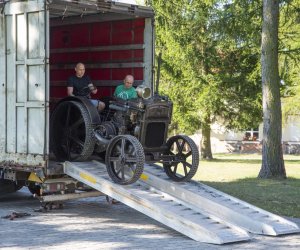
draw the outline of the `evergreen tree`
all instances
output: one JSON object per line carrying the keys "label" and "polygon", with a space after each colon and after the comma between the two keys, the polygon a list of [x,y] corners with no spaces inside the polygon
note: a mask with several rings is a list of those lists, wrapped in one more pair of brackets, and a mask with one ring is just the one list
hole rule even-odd
{"label": "evergreen tree", "polygon": [[281,83],[281,91],[283,98],[283,115],[284,121],[291,121],[295,118],[299,117],[300,113],[300,52],[300,0],[295,0],[293,1],[288,1],[287,3],[283,3],[281,7],[279,33],[279,72]]}
{"label": "evergreen tree", "polygon": [[173,128],[186,133],[194,133],[201,125],[202,133],[202,139],[201,150],[203,158],[212,158],[210,143],[210,124],[216,120],[223,121],[223,125],[232,129],[242,129],[258,125],[261,118],[260,100],[261,94],[261,89],[258,66],[259,62],[259,53],[258,49],[259,39],[259,32],[254,32],[259,30],[259,22],[260,10],[255,1],[231,1],[227,4],[221,4],[217,1],[190,1],[186,0],[170,1],[152,0],[151,5],[155,8],[156,16],[157,47],[163,55],[161,90],[170,96],[174,103]]}

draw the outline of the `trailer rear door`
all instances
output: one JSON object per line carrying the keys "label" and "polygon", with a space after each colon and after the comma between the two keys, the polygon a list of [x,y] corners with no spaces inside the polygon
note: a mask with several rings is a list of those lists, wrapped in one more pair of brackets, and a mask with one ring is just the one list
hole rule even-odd
{"label": "trailer rear door", "polygon": [[35,1],[24,1],[20,2],[12,1],[8,1],[2,8],[2,13],[0,13],[0,166],[15,166],[23,168],[28,166],[39,167],[44,167],[49,150],[48,143],[48,95],[48,80],[47,39],[47,32],[48,16],[45,10],[45,5],[44,1],[39,0]]}

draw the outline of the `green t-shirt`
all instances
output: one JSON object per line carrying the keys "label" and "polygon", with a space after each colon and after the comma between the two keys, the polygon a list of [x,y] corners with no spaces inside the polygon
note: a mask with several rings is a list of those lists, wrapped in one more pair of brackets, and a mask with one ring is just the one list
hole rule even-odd
{"label": "green t-shirt", "polygon": [[127,100],[135,98],[137,98],[137,93],[134,87],[126,88],[125,88],[123,84],[121,85],[120,85],[115,89],[114,96],[122,99]]}

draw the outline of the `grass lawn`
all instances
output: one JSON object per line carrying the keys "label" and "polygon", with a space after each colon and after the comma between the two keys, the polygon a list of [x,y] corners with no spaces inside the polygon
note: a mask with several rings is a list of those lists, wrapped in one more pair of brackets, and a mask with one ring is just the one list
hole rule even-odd
{"label": "grass lawn", "polygon": [[261,155],[255,154],[214,154],[215,159],[210,161],[201,160],[197,174],[193,178],[219,190],[241,199],[261,208],[279,215],[281,215],[300,218],[300,156],[290,155],[284,155],[286,172],[288,178],[284,180],[267,180],[257,179],[258,174],[261,167]]}

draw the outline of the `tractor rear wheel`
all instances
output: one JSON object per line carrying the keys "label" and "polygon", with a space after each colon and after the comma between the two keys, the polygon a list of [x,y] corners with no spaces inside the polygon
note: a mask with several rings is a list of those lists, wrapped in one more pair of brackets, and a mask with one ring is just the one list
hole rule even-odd
{"label": "tractor rear wheel", "polygon": [[59,104],[55,109],[51,117],[50,129],[51,147],[54,154],[58,160],[63,161],[67,160],[72,161],[83,161],[89,158],[93,152],[95,145],[95,140],[93,136],[93,126],[89,116],[88,111],[84,105],[78,102],[74,101],[66,101]]}

